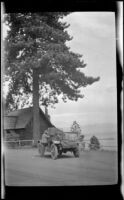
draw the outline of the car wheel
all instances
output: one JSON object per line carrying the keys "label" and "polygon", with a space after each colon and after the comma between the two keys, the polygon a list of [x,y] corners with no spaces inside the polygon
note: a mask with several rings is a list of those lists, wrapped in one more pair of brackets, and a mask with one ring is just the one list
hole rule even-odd
{"label": "car wheel", "polygon": [[80,148],[75,149],[73,152],[75,157],[79,157],[80,156],[79,149]]}
{"label": "car wheel", "polygon": [[58,149],[56,145],[52,144],[51,147],[51,155],[52,159],[55,159],[53,160],[57,159],[58,153]]}

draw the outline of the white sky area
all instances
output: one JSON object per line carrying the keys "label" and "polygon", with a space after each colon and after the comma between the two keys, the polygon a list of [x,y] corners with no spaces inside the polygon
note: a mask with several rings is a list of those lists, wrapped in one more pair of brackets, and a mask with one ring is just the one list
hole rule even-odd
{"label": "white sky area", "polygon": [[[80,99],[76,102],[71,101],[67,101],[67,103],[62,102],[62,100],[57,104],[55,105],[55,109],[49,107],[48,110],[51,117],[51,121],[55,126],[64,130],[69,130],[74,120],[78,122],[82,129],[87,126],[91,127],[91,129],[97,125],[103,125],[104,129],[107,127],[110,127],[107,129],[116,132],[117,114],[117,105],[116,82],[116,46],[115,23],[115,17],[114,13],[110,12],[75,12],[70,14],[62,20],[70,24],[70,27],[67,29],[68,33],[74,38],[66,44],[71,47],[73,52],[82,54],[84,61],[87,65],[82,71],[87,75],[96,77],[100,76],[100,81],[96,82],[91,85],[81,89],[81,93],[85,95],[84,99]],[[107,124],[111,124],[109,126]],[[88,132],[88,128],[86,131]],[[92,130],[89,131],[92,132]]]}
{"label": "white sky area", "polygon": [[100,75],[100,81],[96,82],[90,86],[81,89],[81,92],[86,96],[84,98],[79,100],[76,102],[68,101],[68,103],[64,103],[62,102],[56,105],[56,109],[49,109],[49,114],[50,112],[52,122],[57,126],[63,128],[70,128],[71,124],[75,120],[80,124],[81,128],[88,125],[103,124],[107,124],[109,123],[115,126],[117,122],[117,105],[116,82],[116,47],[115,24],[115,18],[114,13],[100,12],[75,12],[75,13],[68,15],[64,20],[70,24],[70,27],[68,28],[68,32],[74,39],[67,43],[71,48],[72,51],[82,54],[84,61],[88,65],[82,71],[87,75],[96,77]]}

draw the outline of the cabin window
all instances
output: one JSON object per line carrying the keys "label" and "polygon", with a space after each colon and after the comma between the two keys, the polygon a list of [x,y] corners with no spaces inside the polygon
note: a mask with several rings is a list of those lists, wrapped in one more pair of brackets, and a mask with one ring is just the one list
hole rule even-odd
{"label": "cabin window", "polygon": [[5,131],[8,133],[10,133],[10,130]]}

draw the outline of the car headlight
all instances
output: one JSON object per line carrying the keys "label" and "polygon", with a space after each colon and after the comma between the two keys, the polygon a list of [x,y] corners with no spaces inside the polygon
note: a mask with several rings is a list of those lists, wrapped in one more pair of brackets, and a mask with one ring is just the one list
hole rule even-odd
{"label": "car headlight", "polygon": [[61,142],[59,141],[53,141],[54,144],[59,144]]}

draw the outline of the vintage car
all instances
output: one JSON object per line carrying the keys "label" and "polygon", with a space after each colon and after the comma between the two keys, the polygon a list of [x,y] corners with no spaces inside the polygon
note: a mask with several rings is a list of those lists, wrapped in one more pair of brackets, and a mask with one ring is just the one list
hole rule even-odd
{"label": "vintage car", "polygon": [[54,128],[48,128],[47,130],[49,137],[47,144],[45,146],[42,142],[42,140],[38,142],[38,150],[42,158],[44,155],[45,151],[48,152],[52,153],[51,154],[52,159],[56,159],[62,155],[62,153],[65,153],[69,151],[73,153],[75,157],[79,157],[79,148],[78,137],[76,133],[74,132],[64,132],[58,129]]}

